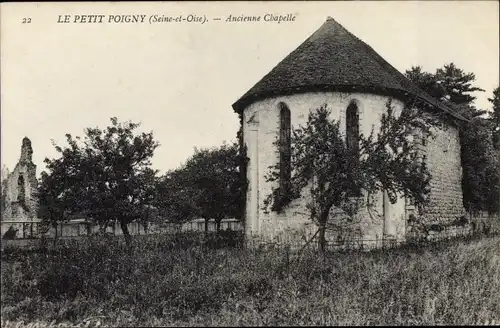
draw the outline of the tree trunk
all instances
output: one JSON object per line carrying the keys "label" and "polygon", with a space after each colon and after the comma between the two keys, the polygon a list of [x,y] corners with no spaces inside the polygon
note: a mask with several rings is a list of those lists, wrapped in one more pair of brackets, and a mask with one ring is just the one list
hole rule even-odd
{"label": "tree trunk", "polygon": [[211,219],[207,218],[203,218],[205,219],[205,229],[204,227],[205,233],[208,233],[208,228],[209,220]]}
{"label": "tree trunk", "polygon": [[321,225],[319,229],[318,242],[319,252],[324,255],[326,243],[325,234],[326,227],[323,225]]}
{"label": "tree trunk", "polygon": [[147,207],[145,209],[145,214],[143,218],[142,219],[142,224],[144,229],[144,233],[146,234],[148,233],[148,229],[150,217],[150,209],[151,208]]}
{"label": "tree trunk", "polygon": [[328,211],[324,211],[324,212],[320,214],[319,221],[319,229],[318,244],[319,250],[321,254],[324,254],[326,246],[326,240],[325,236],[326,228],[326,224],[328,217]]}
{"label": "tree trunk", "polygon": [[87,236],[90,236],[92,232],[91,231],[91,226],[90,222],[86,222],[85,224],[87,233]]}
{"label": "tree trunk", "polygon": [[127,246],[130,246],[131,242],[131,237],[128,228],[128,224],[122,221],[123,222],[120,222],[121,227],[125,240]]}
{"label": "tree trunk", "polygon": [[218,235],[220,231],[220,229],[222,218],[218,218],[217,220],[216,218],[216,229]]}
{"label": "tree trunk", "polygon": [[57,222],[56,222],[52,224],[55,230],[55,233],[53,241],[53,246],[57,245],[56,244],[57,239],[58,235],[58,231],[57,226],[58,226]]}
{"label": "tree trunk", "polygon": [[106,230],[107,226],[106,223],[102,223],[102,221],[99,225],[100,234],[103,235],[105,235]]}

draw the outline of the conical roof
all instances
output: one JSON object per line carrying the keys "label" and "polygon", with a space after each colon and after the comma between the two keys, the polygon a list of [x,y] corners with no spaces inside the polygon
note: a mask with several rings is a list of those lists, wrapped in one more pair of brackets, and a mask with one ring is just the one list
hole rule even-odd
{"label": "conical roof", "polygon": [[328,17],[325,23],[296,49],[286,57],[237,101],[232,105],[235,111],[240,112],[248,105],[257,100],[272,96],[311,91],[326,90],[370,92],[380,94],[392,94],[404,97],[414,96],[425,105],[439,108],[457,118],[464,119],[463,117],[422,90],[386,61],[369,46],[348,31],[332,18]]}

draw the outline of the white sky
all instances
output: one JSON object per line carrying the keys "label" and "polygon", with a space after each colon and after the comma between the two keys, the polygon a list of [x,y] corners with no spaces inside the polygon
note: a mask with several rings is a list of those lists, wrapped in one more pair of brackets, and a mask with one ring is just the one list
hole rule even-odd
{"label": "white sky", "polygon": [[[37,175],[45,168],[43,158],[57,156],[50,139],[63,144],[65,133],[82,136],[84,127],[95,126],[106,127],[111,116],[142,123],[141,131],[153,131],[155,138],[161,143],[153,159],[153,165],[162,172],[176,167],[191,155],[194,147],[215,146],[235,138],[240,121],[230,106],[281,60],[299,45],[331,16],[351,32],[364,41],[401,72],[417,64],[430,72],[452,61],[463,70],[476,73],[477,84],[487,92],[477,94],[476,105],[480,108],[491,108],[487,99],[499,82],[499,3],[495,1],[402,1],[358,2],[286,2],[264,3],[259,2],[117,3],[1,3],[1,163],[12,170],[19,158],[22,137],[31,138],[34,152],[33,159],[38,168]],[[202,25],[191,23],[133,24],[57,24],[58,14],[115,14],[206,15],[208,19],[221,16],[222,21],[210,21]],[[227,23],[223,21],[229,14],[262,15],[267,13],[297,15],[295,22],[278,24],[266,22],[241,23]],[[31,24],[21,24],[22,17],[31,17]]]}

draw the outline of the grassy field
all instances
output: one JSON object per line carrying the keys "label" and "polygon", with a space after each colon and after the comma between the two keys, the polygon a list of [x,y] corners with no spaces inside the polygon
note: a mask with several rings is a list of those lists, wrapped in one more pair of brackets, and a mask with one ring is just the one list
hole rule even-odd
{"label": "grassy field", "polygon": [[456,325],[500,323],[500,236],[478,240],[442,242],[417,249],[411,248],[365,253],[335,253],[321,257],[312,251],[307,251],[299,258],[282,249],[264,251],[229,248],[219,249],[207,248],[186,234],[174,236],[157,236],[136,241],[130,251],[117,239],[88,239],[44,251],[9,251],[2,254],[1,309],[2,327],[22,327],[21,322],[46,326],[50,323],[85,326],[157,326],[302,325],[406,325],[437,324]]}

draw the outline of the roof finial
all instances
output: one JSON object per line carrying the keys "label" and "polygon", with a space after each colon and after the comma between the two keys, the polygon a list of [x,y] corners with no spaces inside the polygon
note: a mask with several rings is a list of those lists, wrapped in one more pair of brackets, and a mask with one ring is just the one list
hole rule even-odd
{"label": "roof finial", "polygon": [[330,21],[334,21],[334,19],[330,16],[328,16],[326,20],[327,22]]}

